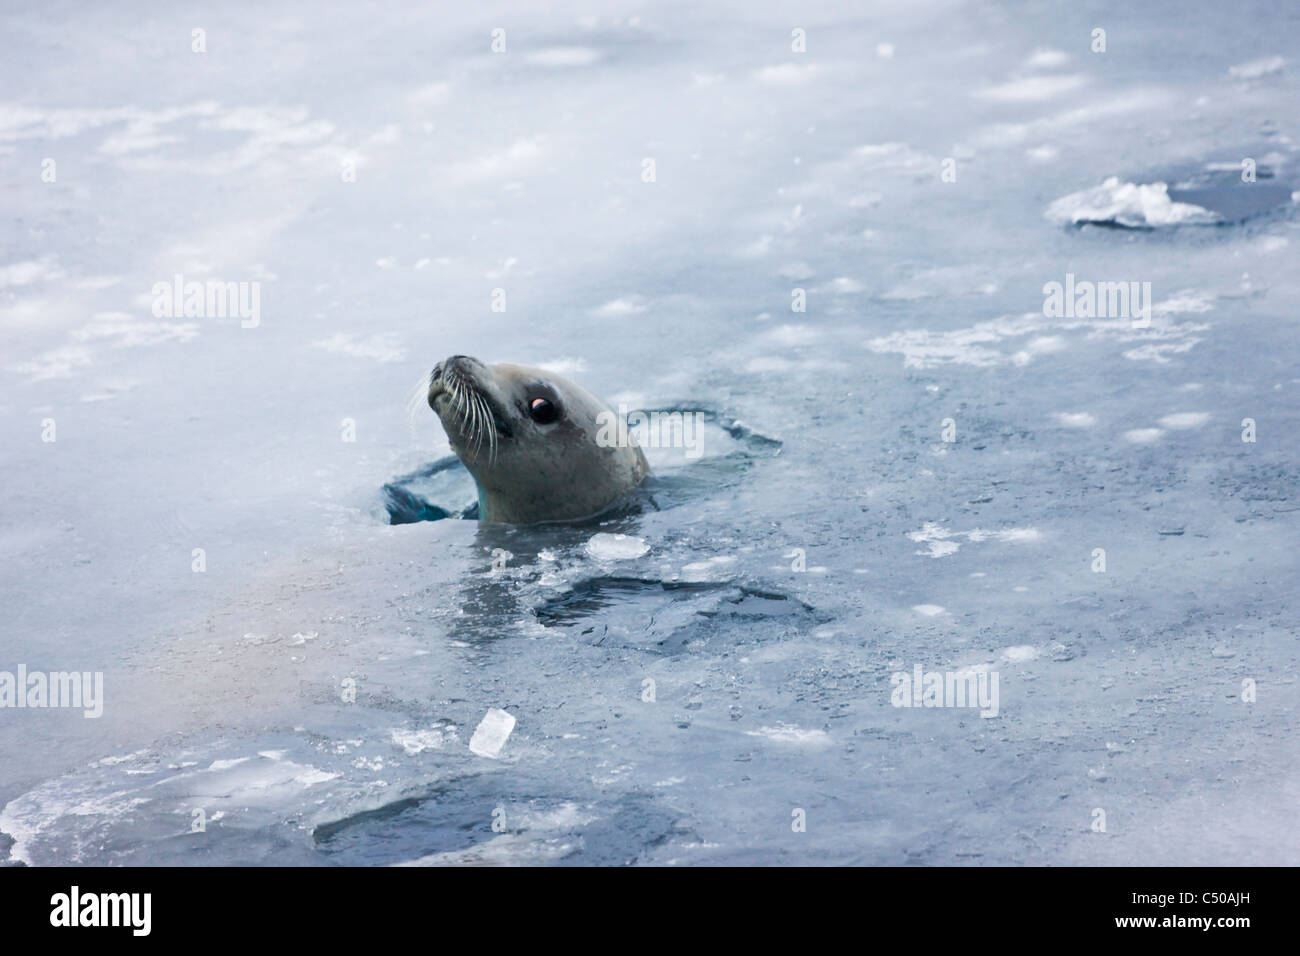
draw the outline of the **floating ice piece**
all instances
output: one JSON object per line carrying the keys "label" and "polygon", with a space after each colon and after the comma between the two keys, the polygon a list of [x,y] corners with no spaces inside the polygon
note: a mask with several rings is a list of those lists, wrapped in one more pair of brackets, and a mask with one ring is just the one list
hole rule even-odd
{"label": "floating ice piece", "polygon": [[1189,412],[1187,413],[1176,413],[1165,416],[1159,420],[1160,425],[1173,429],[1191,429],[1201,427],[1210,419],[1209,413]]}
{"label": "floating ice piece", "polygon": [[212,762],[208,769],[210,771],[223,771],[252,759],[248,757],[238,757],[240,758],[219,759]]}
{"label": "floating ice piece", "polygon": [[148,753],[147,749],[140,749],[127,754],[104,757],[97,761],[92,762],[91,766],[111,766],[129,761]]}
{"label": "floating ice piece", "polygon": [[1176,202],[1170,199],[1166,182],[1155,182],[1147,184],[1121,183],[1117,177],[1110,177],[1099,186],[1068,195],[1051,203],[1046,214],[1049,219],[1067,224],[1102,223],[1138,228],[1149,228],[1186,224],[1214,224],[1222,218],[1208,209],[1188,203]]}
{"label": "floating ice piece", "polygon": [[620,318],[644,313],[649,309],[648,301],[641,295],[628,295],[607,302],[592,311],[591,314],[600,318]]}
{"label": "floating ice piece", "polygon": [[730,579],[731,573],[727,568],[737,560],[735,556],[725,555],[719,555],[708,559],[683,565],[681,571],[681,579],[688,582],[704,582]]}
{"label": "floating ice piece", "polygon": [[1054,49],[1041,49],[1035,51],[1031,57],[1027,60],[1026,65],[1032,69],[1038,69],[1053,68],[1061,66],[1068,62],[1070,58],[1068,54],[1063,51]]}
{"label": "floating ice piece", "polygon": [[449,736],[455,736],[454,731],[441,725],[423,730],[392,729],[390,733],[392,742],[396,746],[400,747],[409,755],[414,756],[428,749],[440,749]]}
{"label": "floating ice piece", "polygon": [[597,533],[587,543],[586,550],[594,558],[601,560],[626,560],[640,557],[649,551],[649,547],[644,540],[638,537],[621,534]]}
{"label": "floating ice piece", "polygon": [[1095,425],[1097,420],[1093,415],[1087,412],[1070,413],[1062,412],[1056,414],[1056,418],[1059,424],[1064,427],[1075,428],[1088,428]]}
{"label": "floating ice piece", "polygon": [[469,745],[471,752],[484,757],[496,758],[512,732],[516,722],[515,717],[503,710],[493,707],[487,713],[478,726],[471,738]]}
{"label": "floating ice piece", "polygon": [[1010,543],[1033,543],[1040,540],[1041,534],[1034,528],[1012,528],[993,531],[977,528],[967,532],[958,532],[949,530],[939,523],[927,522],[920,531],[907,533],[907,537],[913,541],[927,546],[927,550],[915,552],[934,558],[944,557],[956,552],[960,547],[960,543],[953,539],[965,537],[968,542],[979,543],[988,540],[992,540]]}
{"label": "floating ice piece", "polygon": [[775,742],[817,746],[826,746],[832,741],[826,731],[819,729],[803,729],[787,723],[778,723],[775,727],[765,726],[761,727],[756,731],[746,731],[747,736],[763,737]]}
{"label": "floating ice piece", "polygon": [[1023,663],[1034,659],[1039,656],[1039,652],[1037,648],[1031,645],[1020,645],[1016,646],[1010,646],[1003,649],[1000,655],[1003,660],[1009,663]]}
{"label": "floating ice piece", "polygon": [[1281,71],[1285,64],[1285,59],[1279,55],[1261,58],[1241,64],[1230,67],[1228,72],[1234,79],[1256,79]]}

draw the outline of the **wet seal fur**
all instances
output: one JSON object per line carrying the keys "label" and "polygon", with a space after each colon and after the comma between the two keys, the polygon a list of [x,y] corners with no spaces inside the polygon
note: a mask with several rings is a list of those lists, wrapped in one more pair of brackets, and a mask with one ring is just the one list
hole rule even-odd
{"label": "wet seal fur", "polygon": [[586,519],[601,514],[638,487],[650,470],[634,436],[628,435],[626,443],[598,442],[597,438],[616,415],[606,404],[573,382],[540,369],[510,364],[486,365],[473,357],[456,355],[435,366],[430,375],[427,401],[440,418],[453,450],[476,481],[481,521],[528,524]]}

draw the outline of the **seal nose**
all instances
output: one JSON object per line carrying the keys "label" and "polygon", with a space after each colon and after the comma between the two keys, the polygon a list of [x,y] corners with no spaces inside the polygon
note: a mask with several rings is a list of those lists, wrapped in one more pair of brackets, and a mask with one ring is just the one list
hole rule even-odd
{"label": "seal nose", "polygon": [[478,360],[470,356],[464,355],[453,355],[441,364],[446,367],[446,371],[472,372],[474,366],[482,365]]}
{"label": "seal nose", "polygon": [[440,362],[434,366],[429,376],[426,399],[430,407],[437,411],[435,401],[439,395],[446,391],[443,381],[444,363]]}

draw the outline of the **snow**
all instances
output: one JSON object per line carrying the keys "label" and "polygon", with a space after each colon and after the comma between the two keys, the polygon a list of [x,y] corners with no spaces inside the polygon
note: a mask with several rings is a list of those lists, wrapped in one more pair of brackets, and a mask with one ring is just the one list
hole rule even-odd
{"label": "snow", "polygon": [[1053,202],[1047,210],[1048,218],[1063,223],[1111,222],[1127,226],[1168,226],[1178,224],[1208,224],[1217,222],[1219,217],[1211,211],[1189,203],[1175,202],[1169,196],[1167,183],[1161,182],[1141,184],[1122,182],[1113,175],[1096,187],[1069,194]]}

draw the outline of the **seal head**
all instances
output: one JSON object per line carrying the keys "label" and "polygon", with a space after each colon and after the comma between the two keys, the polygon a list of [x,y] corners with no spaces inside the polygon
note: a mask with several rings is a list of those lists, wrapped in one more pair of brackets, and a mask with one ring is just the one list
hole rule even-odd
{"label": "seal head", "polygon": [[[575,520],[598,515],[639,485],[649,470],[644,454],[628,431],[616,428],[616,414],[603,402],[568,379],[534,368],[509,364],[486,365],[473,357],[455,355],[434,367],[430,377],[428,403],[438,415],[452,447],[478,485],[480,520],[518,524]],[[621,434],[627,437],[622,444],[613,437]]]}

